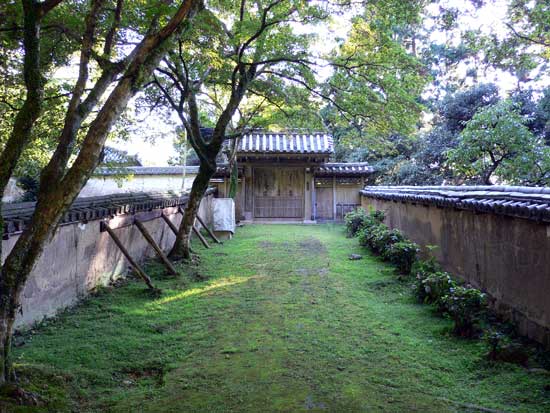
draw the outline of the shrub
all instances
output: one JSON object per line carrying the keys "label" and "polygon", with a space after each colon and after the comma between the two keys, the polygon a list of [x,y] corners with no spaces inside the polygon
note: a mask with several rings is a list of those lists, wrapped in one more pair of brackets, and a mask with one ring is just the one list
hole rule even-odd
{"label": "shrub", "polygon": [[419,272],[416,273],[416,280],[414,286],[414,292],[419,301],[428,304],[440,304],[442,298],[450,294],[452,289],[457,287],[456,282],[451,277],[449,273],[440,271],[430,272]]}
{"label": "shrub", "polygon": [[383,223],[383,222],[385,218],[385,212],[381,210],[371,210],[369,213],[370,218],[372,219],[374,223],[378,223],[379,224]]}
{"label": "shrub", "polygon": [[359,208],[346,214],[345,219],[346,231],[348,236],[351,237],[357,235],[360,230],[364,227],[364,223],[369,216],[363,208]]}
{"label": "shrub", "polygon": [[410,274],[412,266],[417,259],[417,255],[419,251],[419,246],[415,243],[408,240],[399,241],[389,245],[383,253],[383,258],[395,265],[401,274]]}
{"label": "shrub", "polygon": [[386,225],[382,224],[375,225],[369,225],[365,227],[360,231],[358,239],[360,245],[368,247],[372,250],[376,252],[380,252],[385,246],[384,242],[389,236],[390,230]]}
{"label": "shrub", "polygon": [[433,273],[443,271],[439,263],[435,261],[434,256],[426,260],[417,260],[413,265],[411,269],[411,273],[415,276],[416,279],[423,279]]}
{"label": "shrub", "polygon": [[348,236],[352,237],[358,235],[363,229],[367,229],[381,225],[385,217],[384,212],[382,211],[373,210],[368,213],[362,208],[360,208],[345,215],[345,219],[346,229]]}
{"label": "shrub", "polygon": [[458,335],[464,337],[472,337],[478,334],[480,330],[480,322],[483,314],[486,308],[486,295],[477,289],[469,287],[456,286],[451,288],[449,294],[442,297],[440,303],[442,308],[451,318],[454,322],[454,328],[453,332]]}
{"label": "shrub", "polygon": [[373,250],[375,252],[379,254],[383,254],[391,245],[400,242],[405,241],[404,237],[400,231],[396,229],[389,230],[387,226],[381,224],[374,228],[372,236],[370,240],[370,246]]}
{"label": "shrub", "polygon": [[525,348],[521,343],[514,341],[508,336],[502,332],[492,330],[485,335],[485,341],[487,342],[488,348],[487,358],[492,361],[499,361],[512,363],[527,366],[529,358],[529,355]]}
{"label": "shrub", "polygon": [[370,243],[370,239],[372,232],[373,231],[369,228],[364,228],[360,229],[357,235],[358,237],[358,241],[360,245],[365,247],[369,247]]}

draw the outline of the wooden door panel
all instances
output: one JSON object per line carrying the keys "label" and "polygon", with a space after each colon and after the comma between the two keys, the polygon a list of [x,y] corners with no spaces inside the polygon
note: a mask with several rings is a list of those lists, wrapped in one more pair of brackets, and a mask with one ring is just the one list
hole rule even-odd
{"label": "wooden door panel", "polygon": [[304,190],[304,170],[301,168],[254,168],[254,217],[259,218],[303,218]]}
{"label": "wooden door panel", "polygon": [[333,219],[333,187],[316,187],[316,210],[317,218],[322,219]]}

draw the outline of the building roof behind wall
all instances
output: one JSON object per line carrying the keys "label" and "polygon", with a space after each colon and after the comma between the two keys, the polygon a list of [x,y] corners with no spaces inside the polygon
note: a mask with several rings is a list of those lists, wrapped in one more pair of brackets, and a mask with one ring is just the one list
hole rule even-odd
{"label": "building roof behind wall", "polygon": [[[185,173],[189,175],[198,175],[199,166],[189,166],[185,167],[181,166],[148,167],[135,167],[99,167],[94,172],[94,176],[124,176],[128,175],[145,176],[181,176],[185,168]],[[215,176],[224,176],[229,174],[228,165],[224,163],[218,164]]]}
{"label": "building roof behind wall", "polygon": [[[121,175],[179,175],[183,174],[184,166],[149,167],[135,166],[129,167],[99,167],[94,171],[94,175],[106,176]],[[184,171],[188,174],[197,174],[199,166],[187,166]]]}
{"label": "building roof behind wall", "polygon": [[283,154],[287,153],[300,154],[331,154],[334,152],[333,137],[325,133],[275,133],[257,132],[243,135],[240,140],[238,150],[239,153],[257,153],[274,154],[279,153]]}
{"label": "building roof behind wall", "polygon": [[354,163],[326,163],[322,164],[315,168],[314,172],[315,176],[361,176],[368,175],[373,172],[373,168],[369,164],[365,162],[358,162]]}

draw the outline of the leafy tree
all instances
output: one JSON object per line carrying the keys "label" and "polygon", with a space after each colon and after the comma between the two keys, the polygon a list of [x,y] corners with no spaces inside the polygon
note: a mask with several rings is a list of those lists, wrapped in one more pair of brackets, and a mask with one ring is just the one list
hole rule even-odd
{"label": "leafy tree", "polygon": [[[511,99],[518,109],[519,113],[526,119],[526,125],[535,136],[545,139],[546,144],[550,144],[550,86],[539,92],[532,89],[518,90],[512,92]],[[540,93],[541,96],[537,98]]]}
{"label": "leafy tree", "polygon": [[494,84],[491,83],[487,84],[479,84],[467,89],[463,91],[459,91],[453,94],[446,95],[438,106],[438,116],[440,117],[442,126],[452,134],[460,133],[464,129],[466,124],[480,108],[492,105],[499,101],[499,88]]}
{"label": "leafy tree", "polygon": [[[311,93],[316,93],[315,80],[309,60],[311,56],[309,48],[312,37],[307,34],[297,34],[291,25],[298,22],[312,24],[326,16],[322,8],[308,5],[300,1],[265,0],[256,2],[256,7],[246,7],[246,2],[211,4],[208,12],[197,17],[195,29],[179,38],[173,52],[169,53],[156,70],[155,79],[149,92],[148,101],[159,102],[174,111],[186,131],[187,139],[199,158],[200,164],[199,171],[194,181],[179,232],[171,253],[173,257],[190,258],[189,240],[193,222],[200,202],[217,167],[217,159],[226,141],[238,139],[243,130],[263,123],[265,114],[274,110],[292,111],[304,101],[315,107],[310,98]],[[213,128],[203,128],[205,121],[210,122]],[[234,162],[231,170],[237,170]]]}
{"label": "leafy tree", "polygon": [[363,14],[354,18],[349,36],[329,57],[330,64],[334,69],[323,90],[329,98],[328,104],[322,111],[323,122],[331,131],[339,146],[362,147],[368,144],[371,150],[382,150],[387,144],[387,137],[396,134],[406,135],[414,130],[422,108],[419,97],[426,80],[425,71],[413,51],[415,27],[419,25],[419,14],[425,3],[421,1],[402,2],[394,1],[368,3]]}
{"label": "leafy tree", "polygon": [[[11,46],[10,53],[21,58],[19,75],[23,80],[25,94],[20,106],[14,107],[14,116],[0,153],[0,194],[4,190],[32,137],[32,133],[44,110],[47,77],[53,69],[67,63],[72,53],[78,51],[78,75],[71,87],[61,126],[57,131],[57,141],[54,152],[41,174],[35,212],[0,268],[0,385],[13,378],[10,360],[12,330],[22,291],[28,276],[63,214],[72,203],[97,165],[109,131],[118,119],[131,98],[142,88],[163,55],[169,37],[180,28],[180,24],[198,11],[202,3],[191,0],[185,0],[175,7],[157,1],[152,9],[142,10],[139,2],[119,0],[114,10],[107,7],[105,0],[76,1],[50,0],[23,0],[2,5],[1,15],[10,17],[1,22],[6,25],[0,33],[5,33],[2,43]],[[46,27],[54,28],[56,36],[48,37]],[[0,210],[0,233],[4,232]],[[133,46],[129,46],[127,38],[133,39]],[[47,49],[52,55],[43,54]]]}
{"label": "leafy tree", "polygon": [[470,182],[478,182],[488,185],[492,184],[495,180],[517,184],[530,183],[542,183],[548,179],[548,167],[550,163],[550,148],[545,146],[534,136],[526,125],[526,121],[519,113],[510,100],[505,100],[481,110],[474,115],[460,135],[460,141],[457,147],[448,153],[450,163],[460,176]]}
{"label": "leafy tree", "polygon": [[[459,134],[464,128],[466,124],[479,109],[495,103],[499,101],[498,88],[492,84],[479,84],[466,90],[447,95],[434,105],[435,111],[432,129],[412,136],[406,136],[396,135],[388,139],[383,151],[369,151],[369,157],[361,159],[372,163],[376,172],[373,178],[375,183],[382,184],[400,184],[413,185],[440,184],[454,181],[454,173],[447,164],[447,152],[458,144]],[[348,156],[349,160],[353,160],[353,156]]]}
{"label": "leafy tree", "polygon": [[508,31],[503,37],[501,33],[492,33],[481,41],[486,45],[483,49],[485,54],[485,62],[492,67],[498,68],[507,71],[516,77],[518,88],[523,84],[543,79],[547,74],[550,55],[550,28],[547,23],[550,19],[550,5],[547,0],[508,0],[507,17],[505,23]]}

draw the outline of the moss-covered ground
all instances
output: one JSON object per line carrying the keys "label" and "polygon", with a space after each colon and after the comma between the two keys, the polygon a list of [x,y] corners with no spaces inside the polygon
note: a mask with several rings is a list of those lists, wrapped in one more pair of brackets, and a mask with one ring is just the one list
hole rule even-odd
{"label": "moss-covered ground", "polygon": [[[481,341],[458,339],[450,335],[450,321],[435,317],[429,307],[415,303],[407,281],[399,281],[390,268],[358,246],[356,240],[345,238],[342,226],[257,225],[239,228],[235,238],[206,251],[195,245],[203,259],[197,267],[181,267],[180,278],[164,277],[161,265],[152,263],[147,268],[164,294],[159,298],[150,298],[137,280],[103,290],[75,308],[17,338],[15,352],[19,374],[26,388],[42,396],[41,407],[4,406],[5,411],[152,412],[367,412],[550,412],[550,377],[543,369],[530,370],[510,364],[491,364],[484,360],[485,347]],[[348,261],[350,252],[366,255],[363,260]]]}

